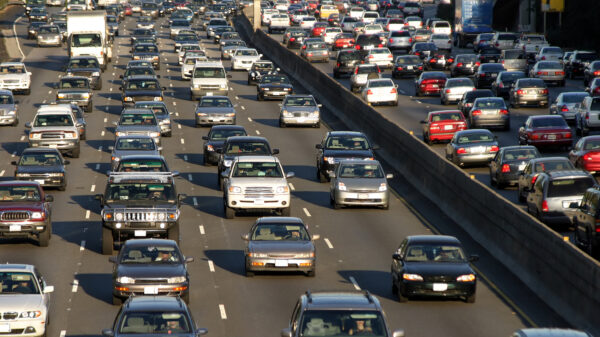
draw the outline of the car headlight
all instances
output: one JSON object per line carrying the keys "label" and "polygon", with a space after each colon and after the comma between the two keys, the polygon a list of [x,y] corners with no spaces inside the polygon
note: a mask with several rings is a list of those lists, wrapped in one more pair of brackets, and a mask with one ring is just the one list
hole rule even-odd
{"label": "car headlight", "polygon": [[347,189],[347,188],[343,182],[339,182],[338,185],[338,190],[342,191],[346,191]]}
{"label": "car headlight", "polygon": [[232,164],[232,160],[224,160],[224,166],[226,167],[230,167]]}
{"label": "car headlight", "polygon": [[201,117],[206,116],[209,114],[199,112],[198,114],[197,112],[197,116],[203,116]]}
{"label": "car headlight", "polygon": [[115,220],[118,221],[122,221],[123,219],[123,213],[115,213],[114,216]]}
{"label": "car headlight", "polygon": [[157,216],[158,221],[164,221],[166,217],[166,214],[164,213],[158,213]]}
{"label": "car headlight", "polygon": [[281,194],[290,192],[289,191],[289,187],[287,186],[280,186],[276,187],[276,193]]}
{"label": "car headlight", "polygon": [[40,220],[44,218],[44,213],[42,212],[35,212],[31,213],[31,219],[36,220]]}
{"label": "car headlight", "polygon": [[213,152],[214,150],[214,149],[213,145],[209,145],[211,144],[207,145],[207,151]]}
{"label": "car headlight", "polygon": [[130,102],[134,100],[133,99],[132,97],[124,97],[124,99],[122,99],[126,102]]}
{"label": "car headlight", "polygon": [[378,189],[380,192],[387,191],[387,184],[385,183],[381,183]]}
{"label": "car headlight", "polygon": [[161,121],[160,124],[171,124],[171,123],[170,119],[165,119]]}
{"label": "car headlight", "polygon": [[148,135],[150,135],[150,137],[155,138],[160,136],[160,133],[158,132],[152,132]]}
{"label": "car headlight", "polygon": [[221,83],[220,88],[225,89],[227,88],[227,85],[226,84],[222,84]]}
{"label": "car headlight", "polygon": [[295,254],[295,258],[308,258],[315,257],[315,253],[313,252],[305,252],[303,253]]}
{"label": "car headlight", "polygon": [[73,76],[73,73],[71,72],[67,72],[67,76]]}
{"label": "car headlight", "polygon": [[64,175],[64,173],[60,172],[57,172],[53,173],[49,173],[49,176],[52,177],[63,177]]}
{"label": "car headlight", "polygon": [[118,137],[127,135],[126,134],[126,133],[121,131],[117,131],[116,133],[115,131],[115,135]]}
{"label": "car headlight", "polygon": [[19,318],[36,318],[40,317],[42,312],[40,311],[25,311],[20,313]]}
{"label": "car headlight", "polygon": [[154,101],[162,101],[163,99],[163,97],[161,96],[156,96],[158,97],[154,97]]}
{"label": "car headlight", "polygon": [[82,96],[84,99],[88,99],[90,98],[90,94],[88,93],[83,93]]}
{"label": "car headlight", "polygon": [[41,139],[41,133],[30,133],[29,135],[29,139]]}
{"label": "car headlight", "polygon": [[466,275],[461,275],[456,278],[457,282],[471,282],[475,281],[476,277],[474,274],[464,274]]}
{"label": "car headlight", "polygon": [[230,186],[229,188],[229,192],[232,193],[241,193],[242,191],[241,187],[237,186]]}
{"label": "car headlight", "polygon": [[159,60],[159,56],[153,56],[152,60],[153,58],[153,61],[158,61]]}
{"label": "car headlight", "polygon": [[64,99],[65,98],[65,94],[59,93],[58,95],[57,93],[57,98],[60,99]]}
{"label": "car headlight", "polygon": [[404,280],[413,281],[423,281],[423,277],[421,275],[415,274],[411,274],[405,273],[403,274],[403,278]]}
{"label": "car headlight", "polygon": [[15,115],[16,113],[16,111],[14,110],[10,111],[7,113],[10,115]]}
{"label": "car headlight", "polygon": [[92,75],[94,77],[100,76],[100,72],[93,72]]}
{"label": "car headlight", "polygon": [[176,283],[184,283],[186,281],[186,277],[184,276],[177,276],[175,277],[171,277],[167,279],[167,282],[171,284]]}
{"label": "car headlight", "polygon": [[64,134],[66,139],[73,139],[77,138],[77,134],[74,132],[65,132]]}
{"label": "car headlight", "polygon": [[133,58],[133,60],[140,60],[140,56],[136,55],[134,55]]}
{"label": "car headlight", "polygon": [[236,113],[228,113],[224,115],[227,117],[235,117],[236,115]]}
{"label": "car headlight", "polygon": [[250,257],[259,258],[267,258],[268,256],[268,254],[264,253],[248,253],[249,258]]}
{"label": "car headlight", "polygon": [[264,88],[264,91],[268,91],[271,90],[267,87],[268,88]]}
{"label": "car headlight", "polygon": [[28,177],[31,175],[28,173],[17,173],[16,176],[19,177]]}
{"label": "car headlight", "polygon": [[335,158],[333,157],[325,157],[325,161],[326,161],[330,164],[335,164]]}
{"label": "car headlight", "polygon": [[124,276],[122,276],[117,278],[117,282],[123,284],[131,284],[135,283],[135,279],[130,277]]}

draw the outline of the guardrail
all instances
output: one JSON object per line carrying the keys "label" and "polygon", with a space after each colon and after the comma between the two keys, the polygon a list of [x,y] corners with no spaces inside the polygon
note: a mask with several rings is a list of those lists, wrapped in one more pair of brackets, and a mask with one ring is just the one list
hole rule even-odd
{"label": "guardrail", "polygon": [[276,41],[260,30],[254,31],[247,17],[243,15],[235,18],[234,23],[239,33],[295,79],[312,92],[315,97],[342,120],[354,128],[365,132],[373,142],[381,146],[387,161],[420,191],[458,224],[464,230],[483,246],[520,279],[535,293],[567,321],[574,326],[600,336],[600,325],[597,318],[600,305],[600,263],[584,254],[572,244],[564,241],[560,235],[535,219],[486,186],[479,182],[435,152],[401,126],[381,115],[339,83]]}

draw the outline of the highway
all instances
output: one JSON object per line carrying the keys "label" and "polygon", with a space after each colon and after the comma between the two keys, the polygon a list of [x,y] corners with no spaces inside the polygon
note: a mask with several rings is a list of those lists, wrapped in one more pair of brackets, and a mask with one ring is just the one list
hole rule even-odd
{"label": "highway", "polygon": [[[223,216],[222,193],[217,189],[216,168],[202,166],[201,136],[207,134],[208,128],[194,129],[194,103],[189,100],[189,82],[180,80],[178,61],[166,28],[160,28],[161,84],[166,87],[166,102],[173,115],[173,137],[163,139],[163,152],[171,169],[181,171],[181,177],[176,181],[178,192],[187,194],[180,222],[181,247],[184,253],[196,259],[189,266],[191,281],[190,307],[198,326],[207,327],[211,337],[279,336],[281,329],[286,327],[296,300],[306,289],[366,289],[379,297],[387,314],[390,329],[404,329],[407,336],[421,337],[439,335],[451,337],[478,336],[506,337],[517,329],[527,326],[565,326],[564,322],[527,289],[492,256],[455,226],[445,215],[398,176],[391,182],[395,189],[389,210],[367,209],[332,210],[328,201],[328,185],[315,182],[315,144],[319,142],[328,129],[296,128],[278,129],[279,102],[256,102],[256,87],[246,86],[246,72],[233,72],[231,98],[237,106],[237,121],[251,134],[267,137],[273,147],[281,150],[280,158],[286,171],[295,171],[292,192],[292,215],[304,219],[312,233],[322,236],[317,242],[317,276],[311,279],[301,275],[259,275],[249,279],[243,276],[243,242],[239,235],[246,233],[255,219],[254,214],[226,221]],[[28,241],[4,240],[0,246],[0,263],[33,263],[56,289],[53,295],[49,336],[98,336],[103,328],[110,328],[119,308],[111,304],[111,265],[100,252],[101,225],[98,205],[92,195],[103,192],[110,158],[108,150],[114,139],[114,125],[121,110],[119,77],[129,59],[129,39],[125,28],[131,28],[134,20],[130,18],[122,24],[120,37],[116,38],[112,62],[103,74],[103,91],[95,92],[93,113],[86,114],[88,128],[80,159],[72,159],[67,173],[68,185],[66,192],[53,191],[53,234],[49,248],[41,248]],[[406,235],[440,232],[458,236],[471,254],[479,254],[481,258],[475,265],[481,272],[476,304],[467,304],[459,301],[417,300],[400,305],[392,295],[389,271],[392,253]],[[18,21],[16,28],[26,57],[25,62],[33,74],[32,95],[18,97],[21,123],[16,127],[3,127],[0,172],[1,179],[10,179],[14,169],[10,164],[27,145],[24,122],[31,121],[39,104],[53,102],[56,91],[52,88],[68,59],[65,48],[35,48],[33,40],[26,40],[26,19]],[[393,108],[378,108],[383,113],[395,116],[409,126],[423,118],[425,109],[436,106],[435,99],[424,99],[419,104],[411,96],[410,81],[398,81],[406,94],[401,101],[402,113]],[[528,114],[542,114],[543,110],[516,110],[511,131],[501,135],[501,144],[510,143],[519,120]],[[218,48],[201,33],[202,43],[211,57],[218,57]],[[325,110],[323,119],[330,128],[340,128],[340,123]],[[474,173],[483,175],[484,169],[474,169]],[[297,93],[306,91],[296,86]]]}

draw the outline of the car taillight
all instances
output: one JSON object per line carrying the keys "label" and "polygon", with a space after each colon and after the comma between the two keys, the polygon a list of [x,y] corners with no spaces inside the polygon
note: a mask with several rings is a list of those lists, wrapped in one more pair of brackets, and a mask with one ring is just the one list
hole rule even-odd
{"label": "car taillight", "polygon": [[600,71],[594,71],[593,75],[596,76],[600,76]]}
{"label": "car taillight", "polygon": [[451,58],[449,58],[445,61],[450,64],[451,63],[453,63],[453,59]]}
{"label": "car taillight", "polygon": [[504,109],[501,109],[500,112],[500,114],[507,115],[509,113],[508,110]]}
{"label": "car taillight", "polygon": [[497,152],[499,151],[499,147],[495,145],[493,146],[491,146],[490,152]]}
{"label": "car taillight", "polygon": [[361,46],[359,45],[355,45],[355,49],[358,50],[362,49],[361,48]]}
{"label": "car taillight", "polygon": [[383,44],[378,44],[379,49],[380,48],[383,47]]}
{"label": "car taillight", "polygon": [[403,69],[404,68],[400,66],[398,67],[397,68],[398,71],[402,71]]}
{"label": "car taillight", "polygon": [[306,45],[305,45],[301,47],[303,48],[301,49],[306,49]]}
{"label": "car taillight", "polygon": [[411,43],[413,42],[412,36],[411,38],[409,38],[408,42]]}
{"label": "car taillight", "polygon": [[374,55],[368,55],[370,56],[367,58],[372,59],[374,58]]}
{"label": "car taillight", "polygon": [[589,120],[589,112],[586,112],[586,114],[585,119],[588,120]]}
{"label": "car taillight", "polygon": [[485,73],[481,73],[480,75],[479,73],[479,77],[485,77],[486,76]]}
{"label": "car taillight", "polygon": [[504,173],[510,173],[510,165],[508,164],[503,164],[502,167],[501,172]]}
{"label": "car taillight", "polygon": [[543,56],[542,55],[541,60],[546,60],[546,58],[547,57]]}
{"label": "car taillight", "polygon": [[367,95],[371,95],[374,93],[370,90],[371,89],[367,90]]}
{"label": "car taillight", "polygon": [[600,220],[596,220],[595,231],[596,233],[600,233]]}
{"label": "car taillight", "polygon": [[464,148],[460,148],[456,150],[457,154],[466,154],[466,149]]}
{"label": "car taillight", "polygon": [[449,93],[452,91],[449,89],[445,89],[445,93]]}
{"label": "car taillight", "polygon": [[531,135],[531,139],[536,140],[540,138],[540,135],[536,133],[532,133]]}
{"label": "car taillight", "polygon": [[437,61],[437,59],[433,58],[432,59],[431,58],[429,62],[432,63],[436,63]]}
{"label": "car taillight", "polygon": [[500,46],[499,43],[496,43],[495,46],[498,47]]}
{"label": "car taillight", "polygon": [[548,89],[544,89],[540,92],[543,94],[548,94]]}
{"label": "car taillight", "polygon": [[390,38],[389,41],[389,43],[393,43],[394,42],[393,38]]}
{"label": "car taillight", "polygon": [[338,68],[342,65],[338,62],[337,65]]}
{"label": "car taillight", "polygon": [[554,73],[556,74],[554,75],[565,75],[565,72],[563,71],[559,71]]}
{"label": "car taillight", "polygon": [[562,105],[564,106],[561,106],[561,112],[568,112],[569,110],[567,106],[566,105]]}
{"label": "car taillight", "polygon": [[518,90],[517,91],[517,95],[523,95],[524,93],[524,91],[520,89]]}
{"label": "car taillight", "polygon": [[477,66],[480,66],[480,62],[475,62],[476,67]]}
{"label": "car taillight", "polygon": [[566,138],[570,138],[572,137],[572,133],[570,132],[565,132],[564,134],[563,132],[563,137]]}
{"label": "car taillight", "polygon": [[423,68],[423,66],[419,66],[419,70],[422,70]]}
{"label": "car taillight", "polygon": [[390,92],[390,93],[394,94],[398,93],[397,92],[396,88],[392,88]]}
{"label": "car taillight", "polygon": [[292,42],[296,40],[296,39],[292,37],[292,38],[289,39],[290,42]]}
{"label": "car taillight", "polygon": [[532,177],[531,181],[531,185],[534,185],[537,179],[538,175],[536,175]]}
{"label": "car taillight", "polygon": [[459,127],[458,125],[459,130],[463,130],[467,128],[467,126],[466,122],[462,121],[464,122],[460,122]]}
{"label": "car taillight", "polygon": [[481,115],[482,111],[481,113],[481,110],[473,110],[471,113],[471,115]]}
{"label": "car taillight", "polygon": [[415,52],[414,55],[419,56],[422,54],[419,52]]}
{"label": "car taillight", "polygon": [[590,153],[586,154],[583,156],[583,160],[586,161],[592,160],[592,158],[590,154],[588,154]]}
{"label": "car taillight", "polygon": [[542,212],[549,212],[549,209],[548,204],[546,200],[543,200],[542,203]]}
{"label": "car taillight", "polygon": [[358,74],[358,67],[357,67],[354,72],[354,74]]}
{"label": "car taillight", "polygon": [[440,130],[438,129],[440,129],[440,125],[436,123],[432,123],[430,127],[430,129]]}

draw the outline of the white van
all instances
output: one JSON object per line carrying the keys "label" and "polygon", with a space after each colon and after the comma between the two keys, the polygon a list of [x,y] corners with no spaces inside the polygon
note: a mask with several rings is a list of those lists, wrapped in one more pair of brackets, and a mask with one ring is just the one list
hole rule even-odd
{"label": "white van", "polygon": [[431,27],[432,34],[441,34],[450,35],[452,34],[452,30],[450,25],[448,21],[435,21],[433,24],[432,29]]}

